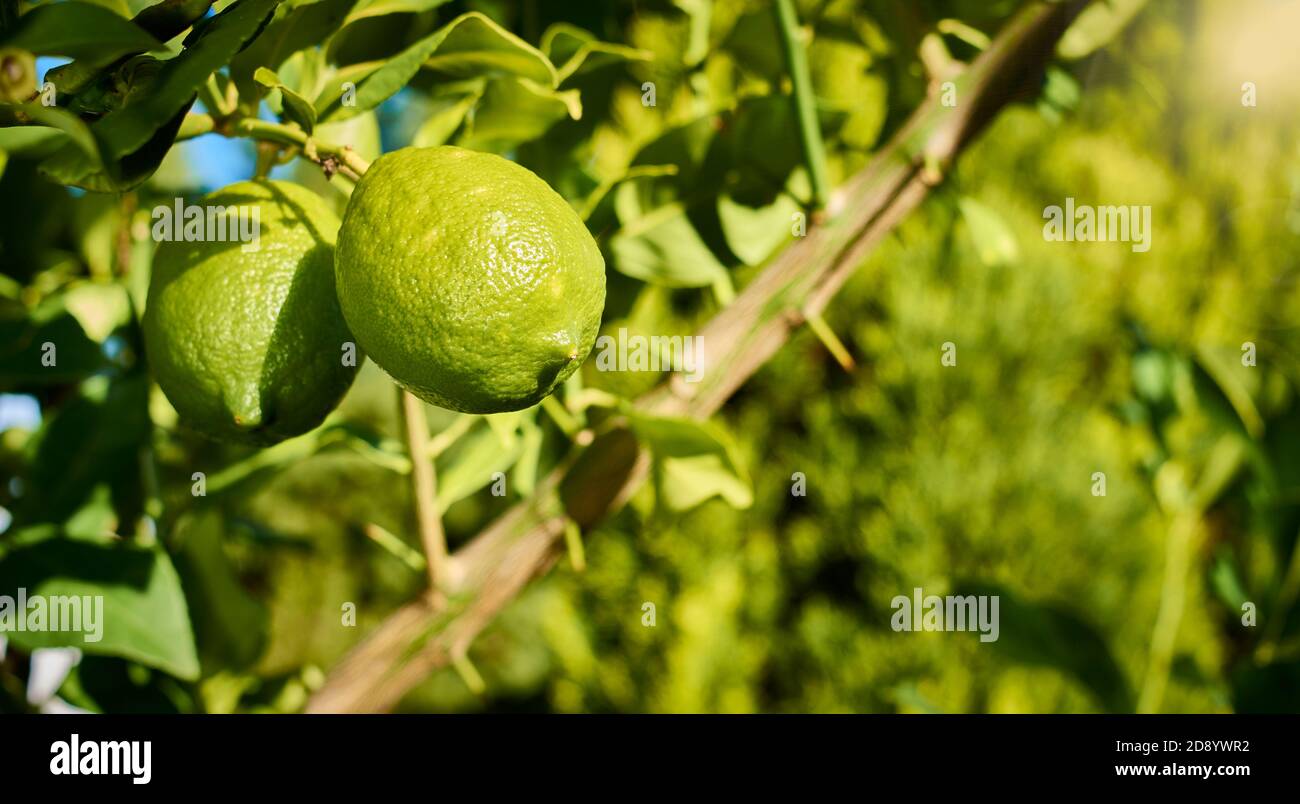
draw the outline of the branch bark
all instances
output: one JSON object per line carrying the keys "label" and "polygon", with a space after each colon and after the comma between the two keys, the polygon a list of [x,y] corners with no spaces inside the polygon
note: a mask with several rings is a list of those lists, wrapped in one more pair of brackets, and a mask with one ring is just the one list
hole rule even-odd
{"label": "branch bark", "polygon": [[[636,401],[637,408],[648,413],[705,418],[713,413],[786,342],[807,316],[819,314],[875,245],[919,205],[955,158],[1004,106],[1036,92],[1057,41],[1090,0],[1051,3],[1033,2],[1015,16],[988,49],[957,79],[957,105],[942,107],[936,94],[925,101],[877,158],[832,194],[824,219],[786,249],[700,332],[708,346],[701,381],[688,384],[678,375]],[[626,427],[614,426],[539,484],[532,498],[517,504],[455,554],[458,573],[443,602],[422,598],[402,606],[346,657],[307,704],[307,712],[386,712],[429,673],[464,655],[476,635],[534,579],[548,571],[561,553],[566,515],[587,529],[624,504],[648,474],[649,458]]]}

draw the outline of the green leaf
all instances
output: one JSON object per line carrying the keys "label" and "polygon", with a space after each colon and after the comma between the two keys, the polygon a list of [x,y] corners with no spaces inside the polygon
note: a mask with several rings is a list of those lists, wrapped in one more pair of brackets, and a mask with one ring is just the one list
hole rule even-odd
{"label": "green leaf", "polygon": [[199,667],[186,603],[176,571],[163,551],[118,545],[103,545],[64,538],[55,538],[6,553],[0,561],[0,594],[15,596],[19,588],[25,589],[29,601],[39,596],[47,601],[60,596],[102,597],[102,618],[95,625],[100,632],[99,641],[86,641],[87,633],[64,631],[11,631],[6,634],[13,642],[27,650],[44,647],[76,647],[88,653],[123,657],[153,667],[185,680],[197,679]]}
{"label": "green leaf", "polygon": [[152,176],[175,142],[176,136],[189,110],[189,101],[170,120],[152,134],[142,147],[115,160],[109,160],[101,166],[79,149],[67,146],[40,164],[40,171],[56,181],[96,192],[116,192],[134,188]]}
{"label": "green leaf", "polygon": [[92,126],[107,158],[121,158],[140,150],[162,129],[174,122],[179,129],[178,112],[183,112],[193,100],[197,90],[211,74],[226,64],[257,32],[277,5],[278,0],[241,0],[208,21],[193,42],[177,56],[165,62],[147,91],[132,94],[123,107],[106,115]]}
{"label": "green leaf", "polygon": [[748,508],[753,502],[752,486],[731,439],[724,431],[708,423],[682,418],[661,417],[630,411],[629,419],[636,437],[651,450],[655,459],[656,487],[664,504],[671,510],[682,511],[693,508],[716,495],[735,508]]}
{"label": "green leaf", "polygon": [[584,221],[588,221],[594,218],[600,209],[603,216],[613,205],[606,202],[612,191],[626,182],[644,178],[655,178],[667,176],[675,176],[678,172],[677,165],[639,165],[634,167],[629,167],[623,175],[605,181],[596,186],[584,200],[578,210]]}
{"label": "green leaf", "polygon": [[[1263,393],[1263,384],[1259,373],[1253,368],[1242,364],[1240,350],[1233,346],[1212,346],[1202,344],[1195,349],[1194,364],[1203,371],[1194,373],[1198,395],[1202,400],[1209,398],[1211,404],[1205,406],[1211,411],[1217,413],[1229,407],[1237,416],[1232,423],[1233,429],[1242,429],[1254,439],[1263,435],[1265,423],[1255,398]],[[1225,399],[1229,405],[1220,404]]]}
{"label": "green leaf", "polygon": [[510,75],[530,80],[554,88],[558,83],[557,73],[553,65],[540,51],[479,12],[470,12],[455,19],[441,30],[444,38],[431,51],[424,64],[426,68],[442,74],[462,79],[480,76]]}
{"label": "green leaf", "polygon": [[213,0],[163,0],[144,9],[132,18],[132,22],[162,42],[167,42],[204,17],[213,4]]}
{"label": "green leaf", "polygon": [[[279,91],[280,95],[281,106],[286,117],[297,124],[308,134],[312,133],[316,120],[315,110],[309,101],[287,87],[272,70],[260,66],[254,74],[255,81],[265,87]],[[272,104],[273,110],[276,104]]]}
{"label": "green leaf", "polygon": [[847,115],[839,132],[839,139],[850,147],[862,150],[870,149],[878,138],[888,113],[888,84],[882,76],[870,72],[874,60],[870,51],[857,42],[818,36],[809,51],[810,68],[815,94],[819,107]]}
{"label": "green leaf", "polygon": [[462,125],[470,110],[474,108],[482,94],[482,90],[473,93],[461,95],[448,95],[434,98],[432,111],[413,137],[412,144],[416,147],[432,147],[446,144]]}
{"label": "green leaf", "polygon": [[778,247],[792,236],[793,215],[802,209],[796,200],[786,193],[780,193],[770,205],[754,207],[738,203],[727,195],[718,196],[718,212],[728,248],[747,265],[760,265]]}
{"label": "green leaf", "polygon": [[987,644],[1012,661],[1024,664],[1052,667],[1077,681],[1087,689],[1106,712],[1116,713],[1134,711],[1134,699],[1127,680],[1105,641],[1095,628],[1068,609],[1061,606],[1024,600],[1004,587],[983,583],[959,583],[955,595],[996,595],[999,599],[999,635],[997,640]]}
{"label": "green leaf", "polygon": [[507,77],[492,80],[488,85],[458,145],[476,150],[507,151],[522,143],[539,138],[557,122],[567,117],[576,120],[582,116],[578,90],[558,91],[526,79]]}
{"label": "green leaf", "polygon": [[230,74],[242,96],[253,96],[256,92],[255,72],[260,65],[278,72],[283,64],[294,54],[315,46],[340,29],[357,0],[320,0],[309,4],[281,4],[265,27],[248,46],[230,61]]}
{"label": "green leaf", "polygon": [[963,196],[958,202],[961,213],[965,221],[979,259],[986,265],[993,266],[1015,263],[1019,258],[1018,244],[1014,234],[999,214],[995,210],[972,198]]}
{"label": "green leaf", "polygon": [[[80,324],[85,333],[94,340],[101,343],[117,330],[131,322],[132,315],[130,301],[124,285],[110,282],[83,282],[72,286],[63,293],[64,306]],[[110,218],[113,223],[117,220]]]}
{"label": "green leaf", "polygon": [[[4,391],[77,381],[107,367],[109,362],[98,344],[88,337],[61,297],[55,295],[29,311],[17,301],[6,299],[0,300],[0,391]],[[53,355],[55,365],[46,365],[42,358],[47,354]],[[55,348],[52,353],[44,344],[50,344]]]}
{"label": "green leaf", "polygon": [[1046,72],[1042,92],[1037,105],[1040,113],[1050,121],[1056,123],[1062,119],[1063,113],[1071,111],[1077,107],[1081,98],[1082,91],[1078,81],[1066,71],[1056,67],[1049,67]]}
{"label": "green leaf", "polygon": [[1083,58],[1111,41],[1146,4],[1148,0],[1106,0],[1106,2],[1093,3],[1084,9],[1058,42],[1057,53],[1062,59],[1071,60]]}
{"label": "green leaf", "polygon": [[632,61],[647,61],[653,58],[652,52],[623,45],[599,41],[590,33],[576,26],[566,23],[556,23],[548,28],[541,38],[541,51],[557,68],[557,75],[561,83],[574,76],[588,73],[609,65]]}
{"label": "green leaf", "polygon": [[91,500],[98,487],[108,486],[116,508],[122,511],[118,521],[129,521],[139,514],[143,504],[142,476],[139,470],[140,445],[149,439],[150,425],[147,412],[149,381],[142,374],[114,382],[101,375],[82,383],[79,393],[46,419],[28,447],[30,458],[25,478],[27,490],[14,517],[23,523],[60,522]]}
{"label": "green leaf", "polygon": [[491,426],[483,426],[476,429],[436,460],[438,476],[437,507],[440,513],[444,513],[454,503],[469,496],[491,483],[493,473],[508,471],[523,452],[523,440],[515,438],[510,446],[504,448],[500,436]]}
{"label": "green leaf", "polygon": [[785,75],[785,62],[779,45],[780,35],[777,28],[776,17],[771,7],[761,6],[745,13],[738,18],[727,37],[721,44],[722,48],[734,54],[737,64],[746,71],[774,81]]}
{"label": "green leaf", "polygon": [[23,126],[17,127],[0,128],[0,148],[11,155],[29,158],[39,158],[48,155],[63,145],[67,140],[66,134],[58,130],[41,126]]}
{"label": "green leaf", "polygon": [[100,6],[78,2],[61,2],[39,6],[21,17],[17,29],[0,45],[28,50],[35,54],[94,60],[97,64],[106,64],[123,56],[162,48],[162,43],[131,22]]}
{"label": "green leaf", "polygon": [[184,519],[177,525],[178,548],[175,560],[193,615],[195,638],[205,675],[210,675],[213,669],[244,669],[257,661],[266,646],[269,626],[266,608],[242,587],[235,569],[223,546],[224,520],[218,510],[210,509],[195,516]]}
{"label": "green leaf", "polygon": [[[319,121],[345,119],[373,108],[401,89],[424,67],[458,79],[509,74],[551,87],[556,85],[555,69],[540,52],[478,12],[470,12],[459,17],[437,31],[411,45],[387,61],[356,65],[347,78],[343,71],[315,101]],[[350,105],[344,105],[343,80],[355,83],[355,94]]]}
{"label": "green leaf", "polygon": [[[669,205],[656,210],[623,227],[608,242],[614,268],[622,273],[649,283],[669,287],[708,287],[727,277],[727,270],[708,247],[680,205]],[[631,183],[625,183],[618,188],[615,195],[622,196],[635,191]]]}
{"label": "green leaf", "polygon": [[[39,103],[18,105],[0,105],[0,122],[8,123],[18,121],[16,116],[21,114],[37,124],[63,132],[71,145],[83,153],[97,165],[100,160],[99,146],[89,126],[76,115],[64,109],[56,107],[47,107]],[[2,129],[7,134],[20,137],[25,129]]]}
{"label": "green leaf", "polygon": [[364,19],[399,13],[419,13],[433,9],[445,4],[451,0],[361,0],[347,17],[344,26],[349,25],[359,20]]}

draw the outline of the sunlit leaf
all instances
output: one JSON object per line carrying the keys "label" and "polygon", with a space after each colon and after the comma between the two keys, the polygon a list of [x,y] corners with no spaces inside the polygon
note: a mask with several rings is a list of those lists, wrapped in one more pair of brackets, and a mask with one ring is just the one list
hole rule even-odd
{"label": "sunlit leaf", "polygon": [[688,419],[660,417],[634,412],[629,416],[633,430],[639,440],[650,448],[656,461],[656,487],[669,510],[681,511],[690,509],[715,496],[720,497],[733,507],[746,508],[753,504],[752,486],[730,438],[721,430],[713,425]]}
{"label": "sunlit leaf", "polygon": [[255,81],[266,88],[275,90],[280,93],[280,105],[286,117],[297,124],[307,133],[312,133],[316,120],[315,110],[310,102],[281,82],[280,78],[272,71],[264,67],[259,67],[254,76]]}
{"label": "sunlit leaf", "polygon": [[[726,276],[726,269],[708,247],[682,208],[669,205],[639,218],[613,235],[608,243],[615,270],[649,283],[671,287],[709,287]],[[618,192],[626,189],[631,185],[623,185]]]}
{"label": "sunlit leaf", "polygon": [[432,34],[416,42],[388,60],[353,69],[351,80],[355,85],[355,94],[346,105],[338,78],[316,100],[318,120],[344,119],[375,107],[406,85],[422,67],[459,79],[482,76],[513,75],[553,87],[557,81],[554,68],[540,52],[478,12],[470,12],[459,17]]}
{"label": "sunlit leaf", "polygon": [[[186,601],[176,572],[166,554],[159,550],[116,545],[103,545],[57,537],[5,554],[0,560],[0,594],[13,595],[19,587],[25,589],[28,600],[39,596],[48,601],[56,598],[90,596],[90,609],[103,612],[95,628],[100,631],[98,641],[85,640],[86,620],[82,622],[83,631],[7,631],[6,636],[26,650],[42,647],[76,647],[87,653],[124,657],[159,669],[185,680],[196,679],[199,669]],[[102,599],[102,610],[93,602]]]}
{"label": "sunlit leaf", "polygon": [[503,151],[541,136],[555,123],[567,117],[575,120],[581,117],[581,106],[577,90],[558,91],[526,79],[507,77],[490,81],[459,144],[473,149]]}

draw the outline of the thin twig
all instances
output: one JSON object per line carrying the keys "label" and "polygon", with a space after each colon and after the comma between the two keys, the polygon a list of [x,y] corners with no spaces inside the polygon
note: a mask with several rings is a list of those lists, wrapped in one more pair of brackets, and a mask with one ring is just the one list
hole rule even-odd
{"label": "thin twig", "polygon": [[827,167],[825,147],[820,129],[806,51],[800,38],[800,30],[793,0],[775,0],[775,10],[782,47],[791,81],[793,101],[798,119],[801,141],[812,187],[812,198],[814,207],[821,210],[830,198],[830,185]]}
{"label": "thin twig", "polygon": [[412,490],[421,540],[424,547],[431,590],[435,596],[441,593],[446,576],[447,552],[445,536],[436,501],[436,479],[434,465],[428,453],[429,432],[422,402],[408,391],[399,388],[400,406],[408,450],[412,465]]}

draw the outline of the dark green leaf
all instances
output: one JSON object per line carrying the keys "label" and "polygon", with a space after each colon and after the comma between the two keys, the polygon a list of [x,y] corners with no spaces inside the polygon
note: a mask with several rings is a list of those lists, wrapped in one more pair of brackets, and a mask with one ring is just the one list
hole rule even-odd
{"label": "dark green leaf", "polygon": [[205,15],[213,4],[213,0],[164,0],[146,8],[136,15],[132,20],[136,25],[163,42],[170,40],[184,31]]}
{"label": "dark green leaf", "polygon": [[97,487],[108,487],[124,522],[139,514],[142,503],[142,476],[139,470],[139,445],[148,438],[150,424],[147,413],[148,381],[143,375],[113,382],[101,375],[83,383],[80,393],[67,402],[45,421],[31,444],[31,458],[25,480],[26,492],[15,518],[24,523],[63,521],[92,499]]}
{"label": "dark green leaf", "polygon": [[315,111],[310,102],[283,84],[277,75],[271,70],[261,66],[255,73],[254,78],[261,85],[268,88],[278,90],[280,94],[280,104],[284,114],[288,119],[296,123],[307,133],[312,133],[316,120]]}
{"label": "dark green leaf", "polygon": [[195,636],[205,676],[218,669],[243,669],[257,661],[265,646],[269,627],[267,611],[261,603],[244,590],[223,545],[223,516],[215,510],[209,510],[181,522],[177,527],[178,548],[175,559],[193,615]]}
{"label": "dark green leaf", "polygon": [[1,45],[21,48],[37,54],[63,56],[75,59],[89,59],[101,64],[106,64],[122,56],[162,48],[162,43],[131,22],[98,5],[76,2],[63,2],[39,6],[21,17],[16,31]]}
{"label": "dark green leaf", "polygon": [[[4,391],[77,381],[107,367],[109,363],[99,344],[89,338],[60,297],[53,297],[30,311],[16,301],[0,299],[0,391]],[[45,343],[53,346],[54,366],[44,365],[42,357],[50,352]]]}
{"label": "dark green leaf", "polygon": [[230,73],[242,95],[248,97],[255,95],[256,85],[253,76],[260,65],[276,71],[295,53],[318,44],[338,30],[358,0],[321,0],[307,4],[282,4],[275,12],[271,20],[249,45],[230,62]]}
{"label": "dark green leaf", "polygon": [[191,103],[199,86],[215,71],[226,64],[256,34],[279,0],[241,0],[210,20],[196,41],[173,59],[166,61],[147,91],[132,94],[123,108],[108,114],[91,127],[104,148],[105,159],[119,158],[135,153],[148,144],[158,131],[173,122],[179,127],[176,115]]}
{"label": "dark green leaf", "polygon": [[[15,643],[28,650],[41,647],[76,647],[88,653],[123,657],[154,667],[186,680],[196,679],[199,669],[187,607],[175,569],[162,550],[99,544],[57,537],[7,553],[0,560],[0,594],[15,596],[21,587],[29,599],[79,596],[102,597],[102,614],[92,631],[84,619],[81,631],[12,631],[5,634]],[[90,642],[96,630],[100,638]]]}

